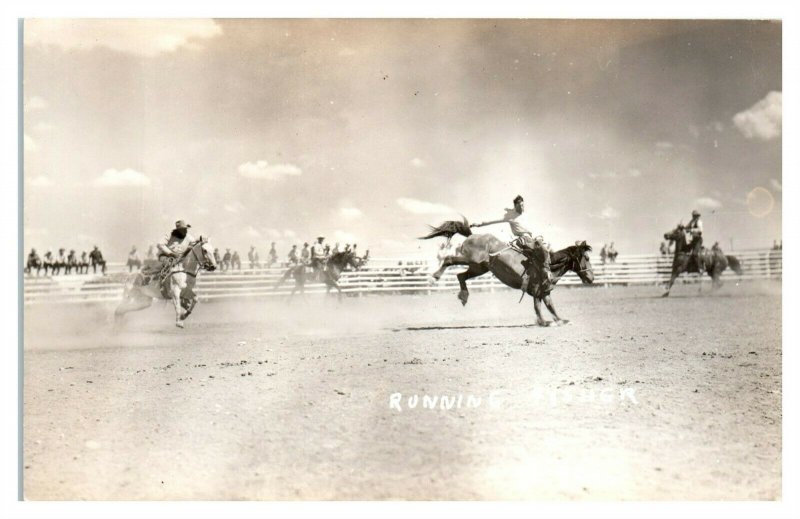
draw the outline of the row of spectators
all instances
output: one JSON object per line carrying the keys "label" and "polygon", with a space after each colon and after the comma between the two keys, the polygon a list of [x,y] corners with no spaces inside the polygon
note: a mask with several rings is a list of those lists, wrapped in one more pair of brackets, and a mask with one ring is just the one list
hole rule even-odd
{"label": "row of spectators", "polygon": [[106,263],[98,246],[94,246],[93,250],[88,253],[84,251],[78,256],[77,251],[71,248],[67,254],[65,248],[58,249],[58,254],[53,254],[50,249],[41,258],[34,247],[28,255],[25,268],[25,274],[33,275],[34,269],[38,277],[43,269],[45,275],[72,274],[88,273],[90,265],[96,274],[98,267],[103,275],[106,271]]}
{"label": "row of spectators", "polygon": [[[262,262],[259,252],[253,244],[247,254],[248,265],[250,269],[281,267],[302,263],[310,263],[312,254],[309,242],[304,243],[302,248],[298,250],[298,245],[293,245],[287,256],[287,260],[281,263],[276,247],[276,243],[272,242],[266,257]],[[223,273],[229,270],[242,270],[242,259],[238,251],[226,248],[225,253],[221,254],[219,248],[214,248],[214,259]],[[339,242],[332,247],[326,244],[321,248],[325,257],[341,252],[351,252],[357,256],[357,244],[345,244],[344,248],[340,248]],[[130,271],[141,268],[143,262],[139,255],[137,248],[134,245],[129,253],[126,265]],[[157,250],[152,244],[148,249],[145,260],[156,260]],[[364,260],[369,257],[369,249],[365,252]]]}

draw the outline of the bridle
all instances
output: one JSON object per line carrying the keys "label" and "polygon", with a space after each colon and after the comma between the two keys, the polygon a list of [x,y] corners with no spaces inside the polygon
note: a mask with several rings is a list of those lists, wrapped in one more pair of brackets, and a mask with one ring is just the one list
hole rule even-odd
{"label": "bridle", "polygon": [[[576,269],[571,269],[578,274],[586,272],[593,272],[593,269],[591,267],[581,268],[581,263],[580,259],[573,257],[572,260],[575,264]],[[582,255],[584,254],[586,253],[582,253]]]}
{"label": "bridle", "polygon": [[205,254],[201,258],[195,249],[199,243],[202,247],[202,243],[199,241],[195,242],[190,244],[188,248],[188,252],[185,252],[175,264],[176,264],[183,258],[191,254],[195,259],[197,263],[197,269],[193,272],[188,271],[186,270],[170,272],[167,277],[181,273],[196,278],[201,268],[204,270],[210,271],[212,266],[211,262],[205,259]]}
{"label": "bridle", "polygon": [[206,258],[205,250],[202,257],[198,256],[196,248],[199,243],[201,250],[202,248],[202,242],[199,241],[191,245],[191,253],[196,260],[198,265],[197,269],[193,275],[196,276],[201,267],[203,270],[210,271],[213,264]]}

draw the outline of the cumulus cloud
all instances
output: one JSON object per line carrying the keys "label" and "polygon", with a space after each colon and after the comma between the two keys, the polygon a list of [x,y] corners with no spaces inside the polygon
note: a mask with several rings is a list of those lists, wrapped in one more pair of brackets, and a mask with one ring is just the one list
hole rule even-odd
{"label": "cumulus cloud", "polygon": [[54,185],[53,181],[48,177],[43,175],[39,175],[30,179],[28,182],[29,186],[36,187],[45,188]]}
{"label": "cumulus cloud", "polygon": [[397,199],[397,204],[403,209],[414,214],[433,214],[454,213],[455,211],[447,205],[429,202],[411,198],[401,198],[403,197]]}
{"label": "cumulus cloud", "polygon": [[28,135],[24,133],[24,150],[27,152],[32,152],[37,150],[38,146],[34,140]]}
{"label": "cumulus cloud", "polygon": [[25,45],[55,46],[67,50],[90,50],[98,47],[102,47],[129,54],[146,57],[152,57],[162,53],[173,52],[180,48],[198,49],[200,41],[216,37],[222,34],[222,27],[212,20],[202,19],[78,19],[32,19],[25,22]]}
{"label": "cumulus cloud", "polygon": [[710,209],[717,209],[722,207],[722,203],[714,198],[708,197],[700,197],[695,200],[695,204],[699,207]]}
{"label": "cumulus cloud", "polygon": [[38,96],[32,96],[24,100],[23,106],[23,110],[27,113],[47,108],[48,104],[46,100]]}
{"label": "cumulus cloud", "polygon": [[345,218],[351,220],[356,219],[363,216],[363,212],[359,209],[355,207],[344,207],[340,209],[340,214]]}
{"label": "cumulus cloud", "polygon": [[619,211],[608,205],[607,205],[597,214],[590,214],[589,216],[603,220],[609,220],[618,218],[621,215]]}
{"label": "cumulus cloud", "polygon": [[748,109],[738,113],[733,118],[733,123],[747,139],[755,139],[766,141],[779,137],[782,130],[782,92],[771,91],[764,99],[759,101]]}
{"label": "cumulus cloud", "polygon": [[425,162],[422,159],[418,158],[413,158],[410,162],[413,167],[417,168],[421,168],[425,166]]}
{"label": "cumulus cloud", "polygon": [[253,162],[249,162],[242,164],[238,167],[238,171],[241,176],[248,178],[258,179],[275,180],[288,176],[297,176],[302,174],[302,170],[297,166],[290,164],[278,164],[270,165],[266,160],[260,160]]}
{"label": "cumulus cloud", "polygon": [[151,179],[142,173],[131,169],[117,170],[112,168],[104,171],[101,176],[96,178],[94,182],[94,186],[105,187],[117,187],[140,186],[146,187],[151,185]]}
{"label": "cumulus cloud", "polygon": [[257,238],[261,238],[262,234],[255,228],[251,225],[250,225],[245,228],[245,234],[249,237]]}

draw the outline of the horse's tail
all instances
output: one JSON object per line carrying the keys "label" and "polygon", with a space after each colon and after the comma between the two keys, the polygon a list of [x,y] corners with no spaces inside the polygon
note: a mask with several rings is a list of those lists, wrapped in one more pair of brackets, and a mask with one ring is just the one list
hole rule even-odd
{"label": "horse's tail", "polygon": [[738,275],[742,275],[743,272],[740,261],[734,256],[730,255],[726,255],[726,258],[731,269]]}
{"label": "horse's tail", "polygon": [[463,221],[446,221],[437,226],[428,226],[432,229],[428,234],[419,238],[420,239],[429,239],[442,236],[449,239],[456,234],[460,234],[463,236],[468,237],[472,235],[472,231],[466,218],[464,216]]}

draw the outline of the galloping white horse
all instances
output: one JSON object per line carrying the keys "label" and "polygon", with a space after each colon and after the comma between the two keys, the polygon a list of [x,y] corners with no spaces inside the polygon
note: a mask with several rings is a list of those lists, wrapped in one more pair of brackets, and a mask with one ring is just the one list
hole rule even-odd
{"label": "galloping white horse", "polygon": [[190,315],[197,301],[196,295],[193,289],[195,285],[197,276],[201,270],[212,271],[216,269],[217,265],[213,254],[213,247],[209,244],[207,239],[201,236],[197,241],[191,243],[175,264],[162,283],[158,274],[154,274],[151,282],[144,284],[144,275],[140,272],[130,275],[125,283],[123,299],[115,311],[115,321],[118,325],[125,313],[150,307],[154,299],[171,299],[174,305],[176,316],[176,326],[180,328],[185,327],[183,321]]}

